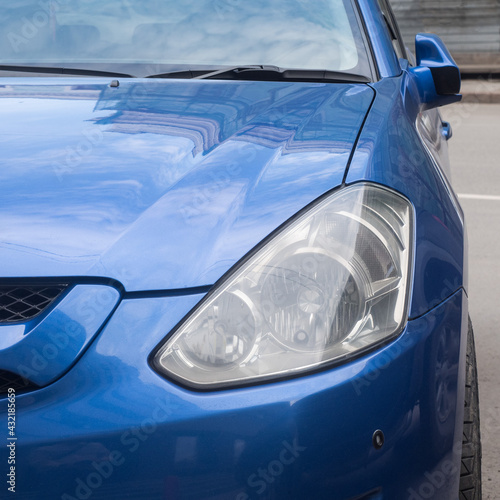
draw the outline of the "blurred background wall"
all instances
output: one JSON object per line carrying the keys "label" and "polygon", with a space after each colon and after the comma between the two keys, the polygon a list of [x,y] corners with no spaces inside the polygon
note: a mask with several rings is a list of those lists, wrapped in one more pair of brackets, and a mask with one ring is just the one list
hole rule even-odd
{"label": "blurred background wall", "polygon": [[440,35],[447,45],[463,72],[474,73],[500,73],[500,0],[390,0],[394,11],[407,45],[414,51],[414,35],[419,32],[432,32]]}

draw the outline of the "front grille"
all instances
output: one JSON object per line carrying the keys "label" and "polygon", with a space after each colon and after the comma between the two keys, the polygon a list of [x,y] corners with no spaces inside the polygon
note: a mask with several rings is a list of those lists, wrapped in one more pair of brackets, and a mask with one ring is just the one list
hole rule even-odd
{"label": "front grille", "polygon": [[39,387],[28,380],[24,378],[19,375],[4,370],[0,370],[0,398],[8,394],[8,388],[14,389],[16,393],[19,393],[36,389]]}
{"label": "front grille", "polygon": [[45,284],[43,285],[0,285],[0,323],[7,323],[24,322],[32,319],[41,313],[53,303],[64,291],[67,287],[67,284]]}

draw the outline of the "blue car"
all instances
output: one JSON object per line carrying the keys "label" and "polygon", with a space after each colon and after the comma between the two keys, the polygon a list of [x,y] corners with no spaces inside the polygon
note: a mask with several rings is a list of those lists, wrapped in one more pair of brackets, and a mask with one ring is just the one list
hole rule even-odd
{"label": "blue car", "polygon": [[478,391],[472,327],[468,315],[467,250],[464,215],[451,186],[447,147],[452,131],[436,109],[460,100],[460,71],[437,35],[417,34],[414,55],[404,46],[388,0],[79,0],[21,0],[0,6],[0,184],[0,373],[1,497],[28,500],[362,500],[481,499]]}

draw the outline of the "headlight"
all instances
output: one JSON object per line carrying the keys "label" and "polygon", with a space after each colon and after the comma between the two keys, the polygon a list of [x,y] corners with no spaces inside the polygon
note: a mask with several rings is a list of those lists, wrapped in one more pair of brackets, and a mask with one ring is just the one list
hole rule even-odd
{"label": "headlight", "polygon": [[231,271],[159,346],[153,355],[153,365],[161,373],[185,385],[199,389],[218,389],[296,375],[346,361],[386,342],[399,334],[406,321],[413,231],[413,209],[406,199],[390,190],[369,184],[357,184],[339,190],[319,200],[288,223]]}

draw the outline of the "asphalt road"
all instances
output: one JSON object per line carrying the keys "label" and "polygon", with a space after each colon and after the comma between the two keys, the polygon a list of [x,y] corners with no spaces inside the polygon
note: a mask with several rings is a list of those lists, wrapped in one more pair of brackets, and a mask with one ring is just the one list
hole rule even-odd
{"label": "asphalt road", "polygon": [[500,299],[500,104],[454,104],[441,110],[442,117],[452,124],[454,134],[449,143],[450,156],[452,167],[452,182],[459,196],[466,217],[469,239],[469,299],[470,315],[474,326],[478,361],[483,453],[483,500],[500,500]]}

